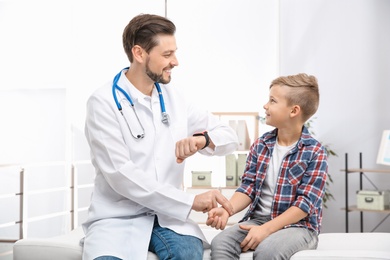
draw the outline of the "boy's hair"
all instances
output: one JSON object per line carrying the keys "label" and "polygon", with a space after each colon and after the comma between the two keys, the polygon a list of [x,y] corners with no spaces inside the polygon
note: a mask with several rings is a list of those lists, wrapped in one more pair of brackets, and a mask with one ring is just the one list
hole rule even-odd
{"label": "boy's hair", "polygon": [[158,34],[173,35],[175,34],[176,29],[175,25],[171,21],[164,17],[156,15],[148,14],[141,14],[134,17],[125,28],[122,37],[124,50],[128,58],[131,63],[133,62],[132,48],[136,45],[141,46],[148,54],[152,48],[159,44],[156,37]]}
{"label": "boy's hair", "polygon": [[301,109],[302,113],[302,117],[305,123],[317,110],[319,105],[319,90],[318,83],[316,77],[303,73],[299,73],[301,74],[286,76],[282,76],[272,81],[270,88],[274,85],[288,86],[290,89],[286,97],[288,105],[299,105]]}

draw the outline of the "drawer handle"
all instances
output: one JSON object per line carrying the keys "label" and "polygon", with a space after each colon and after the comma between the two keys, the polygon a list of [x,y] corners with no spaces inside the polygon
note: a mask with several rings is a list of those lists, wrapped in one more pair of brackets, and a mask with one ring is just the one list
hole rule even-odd
{"label": "drawer handle", "polygon": [[198,180],[204,180],[207,178],[203,175],[199,175],[201,176],[198,176]]}
{"label": "drawer handle", "polygon": [[365,202],[370,203],[372,203],[374,201],[373,197],[366,197],[365,200]]}

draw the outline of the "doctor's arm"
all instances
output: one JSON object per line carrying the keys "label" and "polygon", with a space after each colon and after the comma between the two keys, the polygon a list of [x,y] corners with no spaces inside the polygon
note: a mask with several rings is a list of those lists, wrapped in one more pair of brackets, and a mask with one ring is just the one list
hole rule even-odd
{"label": "doctor's arm", "polygon": [[196,134],[190,137],[180,140],[176,143],[176,153],[177,163],[181,163],[187,158],[193,155],[198,151],[208,147],[214,151],[215,145],[213,142],[206,132],[206,133],[202,133]]}

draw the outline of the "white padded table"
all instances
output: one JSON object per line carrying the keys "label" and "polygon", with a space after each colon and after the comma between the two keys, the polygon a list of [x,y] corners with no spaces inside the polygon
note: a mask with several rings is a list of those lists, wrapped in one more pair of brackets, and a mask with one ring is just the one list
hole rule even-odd
{"label": "white padded table", "polygon": [[[390,259],[390,233],[324,233],[319,235],[319,244],[317,250],[306,250],[299,252],[292,256],[291,260],[303,260],[356,259],[383,259]],[[82,248],[79,242],[84,235],[81,228],[77,228],[67,234],[51,238],[40,239],[36,238],[28,238],[17,241],[14,245],[13,250],[13,260],[81,260],[82,252]],[[207,227],[203,227],[204,233],[209,242],[220,231]],[[252,260],[252,252],[241,253],[240,260]],[[203,259],[210,260],[210,250],[206,248]],[[158,260],[157,256],[149,252],[148,260]]]}

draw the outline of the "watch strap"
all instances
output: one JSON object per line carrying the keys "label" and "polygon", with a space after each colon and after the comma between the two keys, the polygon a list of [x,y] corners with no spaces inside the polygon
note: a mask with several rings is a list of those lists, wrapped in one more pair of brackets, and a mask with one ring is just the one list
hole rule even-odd
{"label": "watch strap", "polygon": [[206,140],[206,142],[203,148],[201,149],[207,148],[205,147],[209,146],[210,142],[210,138],[207,131],[203,131],[203,132],[193,134],[193,136],[204,136]]}

